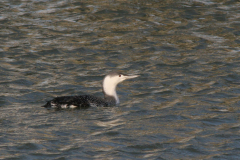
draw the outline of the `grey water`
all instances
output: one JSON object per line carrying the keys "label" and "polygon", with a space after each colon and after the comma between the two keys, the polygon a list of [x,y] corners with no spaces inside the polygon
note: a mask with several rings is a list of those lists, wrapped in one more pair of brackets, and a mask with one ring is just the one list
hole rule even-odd
{"label": "grey water", "polygon": [[[80,159],[207,159],[213,160],[240,159],[240,32],[240,3],[236,0],[172,0],[168,1],[102,0],[97,1],[85,0],[2,0],[0,4],[0,159],[39,159],[75,160]],[[89,94],[103,97],[101,85],[104,75],[113,70],[120,70],[128,74],[140,74],[138,78],[126,81],[118,85],[117,91],[121,103],[115,107],[92,108],[75,110],[48,110],[41,107],[46,101],[59,96]]]}

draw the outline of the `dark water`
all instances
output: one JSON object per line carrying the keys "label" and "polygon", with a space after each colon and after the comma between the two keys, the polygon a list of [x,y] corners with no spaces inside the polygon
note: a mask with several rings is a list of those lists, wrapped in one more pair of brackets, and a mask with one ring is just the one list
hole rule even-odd
{"label": "dark water", "polygon": [[[0,2],[0,155],[0,159],[141,159],[240,159],[240,112],[239,108],[240,100],[240,9],[240,4],[237,0],[171,1],[100,1],[54,0],[50,1],[4,0]],[[124,82],[117,87],[121,104],[113,108],[91,108],[84,110],[66,110],[58,111],[41,108],[45,101],[57,96],[70,95],[76,95],[87,93],[102,96],[101,85],[103,76],[111,70],[121,70],[129,74],[141,74],[139,78]]]}

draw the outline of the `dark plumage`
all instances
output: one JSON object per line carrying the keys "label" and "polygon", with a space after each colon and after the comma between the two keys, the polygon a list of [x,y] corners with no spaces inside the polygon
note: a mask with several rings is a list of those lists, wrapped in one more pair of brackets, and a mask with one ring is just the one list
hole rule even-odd
{"label": "dark plumage", "polygon": [[108,107],[112,106],[116,104],[116,100],[113,98],[115,97],[107,96],[108,97],[103,99],[95,96],[89,95],[82,95],[80,96],[69,96],[57,97],[50,101],[49,101],[43,106],[41,107],[50,108],[62,109],[65,108],[80,108],[97,107]]}

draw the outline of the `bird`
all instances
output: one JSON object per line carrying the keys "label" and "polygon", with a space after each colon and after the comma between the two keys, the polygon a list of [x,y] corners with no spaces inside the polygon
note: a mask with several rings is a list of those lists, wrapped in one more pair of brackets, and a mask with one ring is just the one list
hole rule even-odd
{"label": "bird", "polygon": [[120,72],[111,72],[105,76],[103,80],[102,86],[104,97],[105,98],[98,97],[91,95],[68,96],[65,96],[57,97],[51,100],[46,102],[47,103],[41,107],[44,107],[50,109],[50,108],[59,109],[68,109],[68,108],[72,109],[79,108],[98,107],[109,107],[117,105],[120,102],[117,94],[116,89],[117,85],[125,80],[135,78],[139,76],[140,75],[125,75]]}

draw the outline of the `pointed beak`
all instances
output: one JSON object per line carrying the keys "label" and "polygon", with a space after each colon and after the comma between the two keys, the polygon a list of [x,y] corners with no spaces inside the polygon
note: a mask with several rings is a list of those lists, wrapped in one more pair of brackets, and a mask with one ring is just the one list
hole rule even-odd
{"label": "pointed beak", "polygon": [[124,78],[126,79],[130,79],[138,77],[140,75],[125,75]]}

